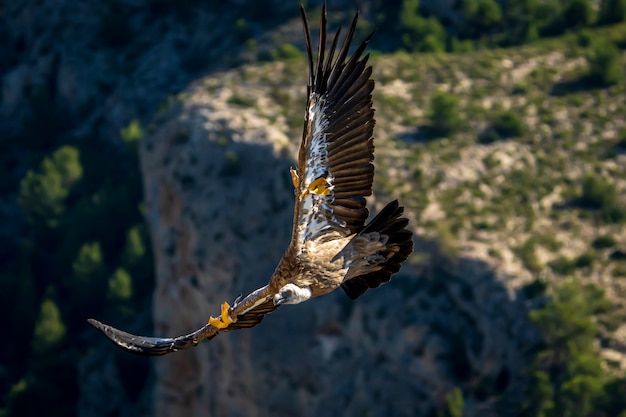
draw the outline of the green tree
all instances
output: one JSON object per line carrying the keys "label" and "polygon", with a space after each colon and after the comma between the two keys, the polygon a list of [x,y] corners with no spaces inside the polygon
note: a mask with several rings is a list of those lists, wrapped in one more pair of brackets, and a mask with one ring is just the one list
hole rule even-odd
{"label": "green tree", "polygon": [[590,26],[595,20],[595,10],[593,5],[590,0],[569,0],[565,7],[563,14],[564,23],[566,27],[581,27]]}
{"label": "green tree", "polygon": [[526,2],[531,5],[529,9],[530,11],[530,18],[541,36],[553,36],[561,34],[564,30],[563,19],[563,10],[565,6],[565,1],[561,0],[530,0]]}
{"label": "green tree", "polygon": [[109,278],[108,283],[108,295],[109,299],[118,301],[122,301],[127,300],[131,298],[133,293],[132,284],[132,280],[130,275],[124,268],[119,268],[114,271],[113,275]]}
{"label": "green tree", "polygon": [[464,32],[471,37],[479,37],[484,34],[490,32],[502,21],[503,15],[499,4],[494,0],[471,0],[463,2],[463,16],[465,21]]}
{"label": "green tree", "polygon": [[80,249],[76,258],[72,265],[73,274],[76,282],[81,282],[87,284],[96,275],[100,275],[104,267],[102,251],[98,242],[85,243]]}
{"label": "green tree", "polygon": [[610,376],[604,387],[605,397],[600,401],[600,406],[606,416],[626,417],[626,376],[622,375],[623,376]]}
{"label": "green tree", "polygon": [[399,15],[399,20],[398,31],[400,32],[403,45],[407,51],[414,52],[441,52],[445,51],[445,47],[447,35],[445,29],[437,19],[433,17],[425,18],[419,14],[419,0],[403,0]]}
{"label": "green tree", "polygon": [[611,306],[605,297],[602,289],[592,284],[584,285],[577,281],[571,279],[556,287],[551,300],[543,308],[530,312],[530,318],[542,335],[543,347],[537,354],[533,365],[531,382],[528,388],[528,400],[523,415],[553,417],[561,416],[584,417],[600,407],[606,381],[602,367],[602,361],[595,343],[596,338],[601,334],[599,324],[602,316],[610,312]]}
{"label": "green tree", "polygon": [[271,52],[272,56],[274,60],[302,59],[304,55],[296,46],[290,43],[284,43],[272,51]]}
{"label": "green tree", "polygon": [[72,187],[81,179],[83,173],[78,149],[70,146],[63,146],[42,161],[38,170],[29,170],[20,183],[19,200],[20,204],[33,220],[42,220],[52,227],[58,225],[58,220],[65,208],[65,200],[68,196]]}
{"label": "green tree", "polygon": [[601,0],[600,4],[599,13],[599,23],[604,24],[608,24],[622,22],[626,19],[626,0]]}
{"label": "green tree", "polygon": [[621,55],[619,49],[612,43],[606,40],[601,40],[593,43],[591,52],[587,57],[587,61],[589,69],[587,77],[590,83],[600,86],[608,86],[616,84],[624,78],[621,62]]}
{"label": "green tree", "polygon": [[581,188],[581,192],[580,203],[583,207],[591,209],[608,209],[616,204],[618,200],[618,195],[616,185],[600,176],[590,173],[583,177]]}
{"label": "green tree", "polygon": [[145,224],[141,223],[134,226],[127,230],[126,239],[120,257],[120,265],[129,273],[132,278],[134,296],[139,299],[143,299],[150,296],[150,292],[153,285],[153,261],[149,239]]}
{"label": "green tree", "polygon": [[461,389],[457,387],[452,390],[446,394],[445,399],[445,408],[437,414],[441,417],[462,417],[463,413],[464,401],[463,394]]}
{"label": "green tree", "polygon": [[603,390],[604,382],[601,359],[598,353],[586,354],[582,353],[573,357],[570,362],[567,376],[560,387],[559,394],[556,400],[557,407],[566,412],[568,416],[577,417],[583,417],[587,416],[594,410],[596,403],[601,397]]}
{"label": "green tree", "polygon": [[124,142],[129,145],[134,146],[144,137],[144,132],[139,121],[137,119],[133,119],[128,126],[120,130],[120,136],[123,141]]}
{"label": "green tree", "polygon": [[559,34],[564,30],[560,21],[562,13],[562,4],[561,0],[511,0],[506,2],[505,14],[503,19],[506,30],[506,44],[519,44],[536,40],[540,35],[547,36]]}
{"label": "green tree", "polygon": [[72,317],[78,321],[83,319],[87,313],[102,305],[107,286],[106,267],[103,254],[99,242],[84,243],[79,250],[72,264],[72,271],[71,278],[64,281],[71,296],[71,305],[69,306],[73,312]]}
{"label": "green tree", "polygon": [[124,322],[133,316],[134,310],[131,303],[133,296],[133,281],[129,272],[121,267],[115,270],[108,280],[107,301],[104,310],[104,314],[107,320],[118,322]]}
{"label": "green tree", "polygon": [[[64,416],[75,415],[78,396],[77,355],[84,351],[84,334],[87,316],[134,318],[132,307],[136,302],[142,309],[149,308],[152,279],[151,251],[139,207],[142,195],[140,171],[137,164],[136,145],[144,134],[139,122],[133,121],[120,131],[119,142],[97,138],[82,140],[75,146],[62,146],[56,142],[56,134],[48,128],[61,125],[38,121],[48,113],[58,122],[57,113],[46,106],[55,98],[42,95],[28,120],[33,127],[18,136],[22,145],[50,153],[37,160],[22,178],[14,180],[13,192],[29,225],[17,238],[3,242],[0,272],[0,313],[9,320],[2,330],[11,335],[12,342],[0,350],[0,362],[9,365],[0,367],[0,391],[4,392],[0,405],[9,416],[28,415]],[[27,153],[17,160],[30,161],[34,156]],[[59,289],[53,294],[46,294],[47,287]],[[14,150],[16,141],[10,147],[4,146],[3,150]],[[135,274],[140,270],[144,272],[141,276]]]}
{"label": "green tree", "polygon": [[616,245],[617,243],[616,239],[611,235],[607,234],[604,234],[599,236],[592,241],[592,247],[596,249],[603,249],[612,247]]}
{"label": "green tree", "polygon": [[122,254],[123,263],[129,266],[133,266],[140,262],[146,256],[146,249],[141,234],[139,226],[137,224],[128,230],[127,235]]}
{"label": "green tree", "polygon": [[62,320],[60,311],[56,303],[50,298],[45,298],[40,306],[39,317],[35,325],[32,343],[32,348],[34,352],[39,354],[48,352],[59,346],[62,342],[66,333],[66,327]]}
{"label": "green tree", "polygon": [[498,114],[493,121],[492,127],[501,138],[505,138],[518,137],[523,135],[525,131],[525,126],[523,121],[519,115],[513,111],[505,111]]}
{"label": "green tree", "polygon": [[431,105],[430,118],[432,126],[438,134],[446,135],[456,131],[462,127],[463,121],[461,118],[459,108],[459,100],[457,96],[450,94],[441,92],[434,95],[431,100]]}
{"label": "green tree", "polygon": [[522,415],[524,417],[547,417],[551,415],[554,409],[554,390],[552,386],[548,372],[541,370],[537,370],[533,372],[527,395],[527,399],[524,405]]}

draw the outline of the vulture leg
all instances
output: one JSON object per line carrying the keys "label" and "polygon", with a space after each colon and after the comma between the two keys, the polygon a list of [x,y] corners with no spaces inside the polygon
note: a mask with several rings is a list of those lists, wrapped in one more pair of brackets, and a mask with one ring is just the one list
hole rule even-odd
{"label": "vulture leg", "polygon": [[219,329],[224,329],[226,328],[235,321],[229,316],[230,305],[226,302],[224,302],[221,307],[221,317],[215,318],[211,316],[208,321],[210,325],[215,327]]}

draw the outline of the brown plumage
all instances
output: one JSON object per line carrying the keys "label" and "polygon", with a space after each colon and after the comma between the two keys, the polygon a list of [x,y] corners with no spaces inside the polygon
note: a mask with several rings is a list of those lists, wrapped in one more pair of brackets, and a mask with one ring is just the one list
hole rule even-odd
{"label": "brown plumage", "polygon": [[218,332],[252,327],[260,323],[265,316],[283,304],[296,304],[327,293],[341,287],[351,299],[356,299],[369,288],[375,288],[388,281],[413,250],[412,233],[407,229],[408,219],[401,217],[403,210],[396,201],[389,203],[368,225],[364,224],[369,215],[365,197],[371,195],[374,170],[372,162],[374,158],[373,129],[375,123],[371,97],[375,82],[371,79],[372,67],[367,65],[368,56],[363,53],[373,34],[367,37],[349,58],[348,53],[355,31],[358,15],[354,18],[341,45],[338,50],[339,29],[326,53],[326,9],[323,5],[317,59],[314,63],[306,12],[301,8],[309,67],[306,110],[302,140],[298,155],[298,168],[291,173],[295,189],[294,223],[291,243],[267,285],[253,292],[241,300],[237,299],[232,307],[223,303],[221,318],[211,318],[207,324],[193,333],[175,338],[155,338],[131,335],[92,319],[88,320],[119,346],[131,352],[146,355],[160,355],[194,346],[201,340],[214,338]]}

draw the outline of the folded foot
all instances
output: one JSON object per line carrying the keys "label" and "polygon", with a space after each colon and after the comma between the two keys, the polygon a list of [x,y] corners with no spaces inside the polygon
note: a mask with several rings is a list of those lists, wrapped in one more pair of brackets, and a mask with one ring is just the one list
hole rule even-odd
{"label": "folded foot", "polygon": [[210,317],[208,322],[210,325],[219,329],[224,329],[226,328],[235,321],[229,316],[230,305],[226,302],[224,302],[221,307],[221,317],[218,318]]}
{"label": "folded foot", "polygon": [[309,194],[326,195],[330,195],[330,184],[325,177],[319,177],[310,184],[300,195],[300,199],[302,199]]}

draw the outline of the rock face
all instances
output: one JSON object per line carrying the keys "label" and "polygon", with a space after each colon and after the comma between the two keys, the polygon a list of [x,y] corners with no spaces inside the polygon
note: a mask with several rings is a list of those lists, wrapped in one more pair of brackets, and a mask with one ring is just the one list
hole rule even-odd
{"label": "rock face", "polygon": [[[233,299],[237,294],[255,289],[265,283],[289,241],[292,212],[292,194],[288,170],[290,161],[277,157],[270,142],[262,137],[263,131],[255,130],[241,134],[232,126],[227,114],[212,119],[211,109],[195,107],[187,114],[176,114],[179,110],[178,105],[154,136],[143,142],[141,158],[144,176],[147,211],[156,255],[157,286],[154,298],[155,333],[172,334],[190,331],[201,326],[210,314],[216,315],[221,302]],[[206,409],[211,410],[211,415],[229,415],[230,411],[246,416],[264,396],[258,388],[260,368],[254,345],[255,332],[241,332],[230,337],[221,337],[196,349],[165,357],[156,363],[157,381],[155,396],[155,409],[158,416],[193,415],[206,415]]]}
{"label": "rock face", "polygon": [[[340,291],[304,304],[280,309],[253,329],[223,334],[192,349],[157,359],[154,413],[159,416],[190,415],[267,416],[369,415],[382,416],[427,416],[445,407],[445,395],[457,387],[463,391],[465,402],[464,416],[502,415],[504,408],[518,405],[523,400],[525,351],[535,342],[523,301],[516,300],[493,271],[477,259],[444,260],[433,245],[419,243],[428,258],[417,266],[408,264],[390,283],[352,302]],[[221,302],[263,286],[289,243],[292,221],[293,193],[288,170],[294,148],[275,145],[287,140],[256,121],[254,108],[230,106],[220,90],[197,86],[163,116],[141,149],[147,213],[158,271],[153,310],[156,335],[172,335],[197,329],[210,315],[217,315]]]}

